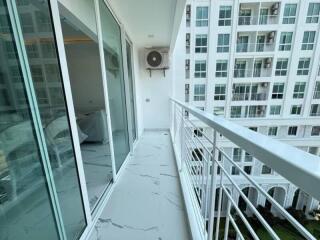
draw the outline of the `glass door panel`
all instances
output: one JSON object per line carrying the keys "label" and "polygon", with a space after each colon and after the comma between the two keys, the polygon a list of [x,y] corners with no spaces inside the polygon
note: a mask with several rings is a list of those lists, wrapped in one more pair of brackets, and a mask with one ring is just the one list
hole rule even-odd
{"label": "glass door panel", "polygon": [[31,74],[33,84],[35,91],[46,141],[47,150],[49,155],[52,173],[54,180],[66,234],[68,239],[75,239],[79,237],[85,228],[86,224],[78,173],[74,152],[72,136],[70,130],[69,121],[64,94],[64,90],[62,82],[59,63],[50,11],[50,6],[47,0],[40,1],[36,0],[26,0],[22,1],[17,1],[17,12],[19,17],[22,30],[23,38]]}
{"label": "glass door panel", "polygon": [[121,40],[120,27],[105,4],[103,0],[99,0],[99,5],[101,17],[102,34],[103,46],[104,47],[105,67],[107,76],[110,112],[115,156],[116,166],[117,171],[119,170],[130,150],[129,147],[128,127],[127,121],[125,96],[124,79],[122,59]]}
{"label": "glass door panel", "polygon": [[[76,114],[80,146],[84,169],[89,200],[91,210],[93,212],[99,200],[112,181],[112,165],[107,124],[103,81],[102,77],[95,13],[94,1],[81,0],[73,2],[78,6],[70,5],[68,10],[63,4],[63,0],[59,5],[59,9],[65,47],[75,114]],[[86,10],[85,17],[72,12],[77,8]]]}
{"label": "glass door panel", "polygon": [[126,52],[128,71],[128,81],[129,85],[130,101],[130,105],[131,109],[130,113],[131,113],[132,131],[132,137],[133,143],[136,139],[136,117],[135,113],[136,109],[135,110],[134,84],[133,74],[132,61],[132,49],[130,44],[127,40],[126,42]]}
{"label": "glass door panel", "polygon": [[56,223],[54,216],[41,157],[32,114],[31,115],[32,106],[27,95],[26,88],[26,80],[22,75],[21,68],[7,8],[6,1],[0,0],[1,27],[0,28],[0,135],[0,240],[42,239],[53,240],[59,239]]}

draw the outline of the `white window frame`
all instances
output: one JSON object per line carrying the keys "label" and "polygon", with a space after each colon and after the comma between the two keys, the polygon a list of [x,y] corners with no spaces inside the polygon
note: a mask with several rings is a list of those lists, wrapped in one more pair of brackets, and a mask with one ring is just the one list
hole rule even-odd
{"label": "white window frame", "polygon": [[[230,5],[222,5],[221,7],[220,5],[219,11],[219,15],[218,26],[231,26],[232,14],[232,6]],[[227,17],[225,16],[229,14],[230,11],[230,17]]]}
{"label": "white window frame", "polygon": [[293,115],[301,115],[302,111],[302,105],[300,104],[296,105],[292,105],[291,107],[290,114]]}
{"label": "white window frame", "polygon": [[296,82],[294,86],[293,97],[295,99],[299,99],[304,98],[305,91],[306,87],[306,82]]}
{"label": "white window frame", "polygon": [[320,3],[316,2],[313,2],[309,3],[307,14],[306,21],[306,23],[318,23],[319,21],[320,7]]}
{"label": "white window frame", "polygon": [[[222,34],[218,34],[217,43],[217,53],[225,53],[229,52],[230,46],[230,34],[228,33],[220,33]],[[220,39],[223,39],[221,40],[222,44],[220,44]],[[228,39],[227,43],[226,44],[226,39]]]}
{"label": "white window frame", "polygon": [[216,69],[215,76],[218,78],[224,78],[228,77],[228,60],[217,60],[216,65]]}
{"label": "white window frame", "polygon": [[297,74],[298,76],[301,75],[308,75],[309,73],[310,66],[311,60],[311,58],[300,58],[299,61],[297,70]]}
{"label": "white window frame", "polygon": [[206,92],[206,88],[205,84],[195,84],[194,87],[194,101],[205,101],[206,95],[205,97]]}
{"label": "white window frame", "polygon": [[275,76],[285,76],[287,75],[288,67],[288,60],[289,62],[288,58],[280,58],[277,60],[275,72]]}
{"label": "white window frame", "polygon": [[301,50],[313,50],[315,40],[316,32],[314,31],[305,31],[303,37],[302,45],[301,46]]}
{"label": "white window frame", "polygon": [[[208,39],[207,34],[197,34],[195,38],[195,53],[207,53],[207,49]],[[199,45],[197,44],[200,43]]]}
{"label": "white window frame", "polygon": [[270,108],[269,115],[276,116],[281,114],[281,110],[282,106],[280,105],[271,105]]}
{"label": "white window frame", "polygon": [[279,51],[290,51],[291,49],[293,36],[293,32],[282,32],[280,36],[279,43]]}
{"label": "white window frame", "polygon": [[[283,17],[282,24],[293,24],[295,23],[297,8],[297,4],[285,4]],[[288,14],[285,13],[287,13],[286,11],[288,7]]]}
{"label": "white window frame", "polygon": [[276,126],[270,126],[268,129],[268,136],[277,136],[278,131],[278,127]]}
{"label": "white window frame", "polygon": [[[207,67],[206,60],[196,60],[195,62],[194,77],[197,78],[206,78],[207,74]],[[199,65],[199,70],[197,70],[197,65]]]}
{"label": "white window frame", "polygon": [[[209,16],[209,10],[208,6],[197,6],[196,9],[196,27],[206,27],[208,26]],[[199,9],[201,12],[201,13],[198,11]],[[206,10],[206,15],[205,13]]]}
{"label": "white window frame", "polygon": [[214,100],[217,101],[221,101],[226,99],[226,84],[217,84],[215,85]]}
{"label": "white window frame", "polygon": [[273,86],[272,90],[272,94],[271,98],[274,99],[283,99],[284,93],[285,84],[283,83],[274,83]]}

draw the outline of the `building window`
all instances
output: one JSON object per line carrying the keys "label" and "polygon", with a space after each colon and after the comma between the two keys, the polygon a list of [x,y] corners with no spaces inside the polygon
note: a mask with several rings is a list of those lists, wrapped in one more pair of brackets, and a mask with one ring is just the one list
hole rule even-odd
{"label": "building window", "polygon": [[320,99],[320,82],[318,82],[320,81],[316,82],[314,92],[313,99]]}
{"label": "building window", "polygon": [[262,168],[261,174],[271,174],[272,173],[272,169],[269,167],[265,165],[263,165]]}
{"label": "building window", "polygon": [[296,14],[297,4],[286,4],[284,10],[283,20],[282,23],[285,24],[294,24],[295,22]]}
{"label": "building window", "polygon": [[195,48],[195,52],[198,53],[207,53],[207,34],[199,34],[201,35],[196,35]]}
{"label": "building window", "polygon": [[277,133],[278,127],[274,126],[273,127],[269,127],[268,130],[268,136],[277,136]]}
{"label": "building window", "polygon": [[203,157],[203,149],[201,148],[195,148],[192,152],[192,161],[202,161]]}
{"label": "building window", "polygon": [[252,162],[253,160],[253,156],[247,152],[245,152],[245,156],[244,161],[247,162]]}
{"label": "building window", "polygon": [[199,61],[195,61],[195,72],[194,74],[195,78],[205,78],[206,76],[206,61],[204,60],[197,60]]}
{"label": "building window", "polygon": [[297,135],[297,131],[298,127],[296,126],[289,126],[288,129],[288,135],[291,136],[296,136]]}
{"label": "building window", "polygon": [[194,87],[194,101],[204,101],[205,99],[205,84],[195,84]]}
{"label": "building window", "polygon": [[230,36],[230,34],[218,34],[218,42],[217,51],[218,53],[225,52],[229,52]]}
{"label": "building window", "polygon": [[290,111],[291,115],[301,115],[302,105],[292,105],[291,108],[291,113]]}
{"label": "building window", "polygon": [[249,175],[250,175],[252,170],[252,166],[244,166],[244,169],[243,170]]}
{"label": "building window", "polygon": [[232,165],[231,174],[234,175],[239,175],[240,173],[239,169],[233,166]]}
{"label": "building window", "polygon": [[320,104],[312,104],[311,107],[310,116],[320,116]]}
{"label": "building window", "polygon": [[298,65],[297,75],[308,75],[309,73],[310,62],[310,58],[300,58]]}
{"label": "building window", "polygon": [[284,83],[274,83],[273,88],[272,95],[272,99],[281,99],[283,98],[284,88]]}
{"label": "building window", "polygon": [[291,32],[282,32],[280,37],[279,50],[280,51],[290,51],[291,49],[292,39],[293,33]]}
{"label": "building window", "polygon": [[303,38],[302,47],[301,49],[304,50],[313,50],[314,43],[315,39],[315,31],[305,31],[304,34]]}
{"label": "building window", "polygon": [[234,148],[233,151],[233,161],[238,162],[240,162],[242,157],[242,150],[239,148]]}
{"label": "building window", "polygon": [[224,107],[214,107],[213,112],[213,114],[219,116],[223,116],[224,114]]}
{"label": "building window", "polygon": [[281,105],[271,105],[270,108],[270,113],[268,114],[273,115],[280,115],[281,111]]}
{"label": "building window", "polygon": [[309,3],[308,11],[306,21],[306,23],[318,23],[319,19],[320,9],[320,3]]}
{"label": "building window", "polygon": [[231,118],[241,118],[241,106],[231,106],[231,114],[230,112]]}
{"label": "building window", "polygon": [[221,26],[230,26],[231,24],[231,14],[232,6],[220,6],[219,15],[219,20],[218,25]]}
{"label": "building window", "polygon": [[217,60],[216,65],[216,71],[215,76],[220,78],[220,77],[224,78],[222,77],[227,77],[228,61],[226,60]]}
{"label": "building window", "polygon": [[286,76],[287,74],[288,63],[288,59],[286,58],[282,58],[284,59],[278,59],[276,65],[275,75],[278,76]]}
{"label": "building window", "polygon": [[320,126],[313,126],[311,132],[311,136],[320,136]]}
{"label": "building window", "polygon": [[225,100],[226,92],[226,85],[224,84],[216,84],[215,87],[214,100]]}
{"label": "building window", "polygon": [[199,27],[208,26],[208,7],[197,7],[196,10],[196,26]]}
{"label": "building window", "polygon": [[306,84],[305,82],[298,82],[296,83],[295,83],[293,95],[293,98],[303,98],[304,96],[304,95]]}

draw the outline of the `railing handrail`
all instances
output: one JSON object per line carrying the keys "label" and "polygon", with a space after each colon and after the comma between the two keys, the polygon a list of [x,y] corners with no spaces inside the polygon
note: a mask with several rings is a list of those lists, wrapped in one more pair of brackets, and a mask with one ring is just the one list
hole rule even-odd
{"label": "railing handrail", "polygon": [[212,128],[216,130],[234,143],[259,160],[276,171],[277,172],[307,193],[317,199],[320,199],[320,192],[318,186],[320,182],[320,158],[289,145],[248,129],[225,119],[200,110],[192,106],[185,104],[178,100],[171,98],[171,100],[186,110]]}

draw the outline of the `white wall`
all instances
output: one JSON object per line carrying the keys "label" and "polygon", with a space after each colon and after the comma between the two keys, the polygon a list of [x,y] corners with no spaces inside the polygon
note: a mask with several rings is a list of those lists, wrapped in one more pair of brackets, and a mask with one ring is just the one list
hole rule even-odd
{"label": "white wall", "polygon": [[[145,65],[144,64],[145,60],[144,49],[136,49],[135,52],[135,74],[137,94],[138,115],[138,119],[143,119],[139,124],[140,129],[168,129],[170,125],[170,98],[172,95],[172,69],[166,70],[165,77],[162,70],[156,71],[152,71],[152,76],[149,75],[149,71],[145,69]],[[145,101],[149,98],[149,102]]]}

